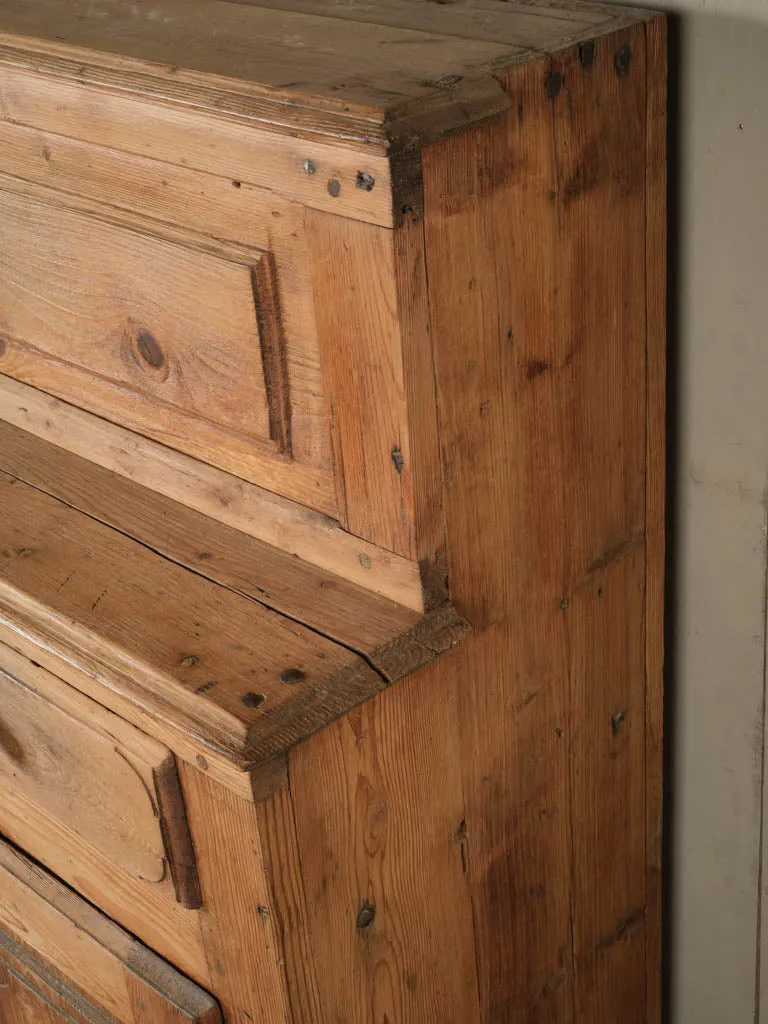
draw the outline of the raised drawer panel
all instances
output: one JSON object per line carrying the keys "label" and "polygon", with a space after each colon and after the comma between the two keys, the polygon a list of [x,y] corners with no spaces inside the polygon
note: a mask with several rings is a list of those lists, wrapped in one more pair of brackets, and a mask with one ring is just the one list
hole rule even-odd
{"label": "raised drawer panel", "polygon": [[179,902],[191,907],[200,906],[199,887],[173,755],[167,749],[5,645],[0,645],[0,822],[10,814],[39,813],[57,823],[75,846],[86,843],[117,868],[135,879],[167,889],[169,865]]}
{"label": "raised drawer panel", "polygon": [[[305,304],[293,266],[287,276],[294,291],[284,297],[277,261],[271,251],[215,241],[136,217],[112,221],[104,210],[98,215],[49,204],[31,196],[0,189],[0,371],[181,452],[327,512],[336,510],[335,488],[329,466],[329,441],[317,364],[302,345],[288,344],[283,311],[285,302],[303,309]],[[294,453],[294,420],[298,442]]]}
{"label": "raised drawer panel", "polygon": [[7,844],[0,841],[0,1021],[21,1024],[62,1021],[95,1024],[221,1024],[220,1010],[212,998],[51,876],[37,867]]}
{"label": "raised drawer panel", "polygon": [[[7,193],[0,193],[0,277],[3,297],[0,325],[5,340],[4,371],[74,399],[87,408],[136,421],[140,415],[143,429],[162,440],[194,432],[196,420],[223,431],[236,431],[264,441],[269,440],[269,416],[250,266],[211,255]],[[175,442],[205,450],[205,437]]]}

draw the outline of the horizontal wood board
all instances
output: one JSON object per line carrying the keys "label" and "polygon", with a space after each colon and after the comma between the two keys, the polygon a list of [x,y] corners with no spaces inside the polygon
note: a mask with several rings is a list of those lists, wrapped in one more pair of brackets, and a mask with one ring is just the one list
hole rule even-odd
{"label": "horizontal wood board", "polygon": [[245,0],[143,0],[125,6],[116,0],[4,0],[0,7],[0,43],[8,48],[7,60],[48,61],[62,73],[106,84],[117,83],[166,98],[191,98],[201,105],[208,104],[276,126],[289,126],[353,141],[385,142],[398,134],[412,141],[432,141],[445,132],[497,113],[506,105],[493,70],[558,50],[582,39],[603,35],[648,16],[634,9],[541,0],[536,4],[468,0],[436,7],[403,1],[380,6],[364,0],[331,8],[318,0],[272,0],[265,5]]}
{"label": "horizontal wood board", "polygon": [[37,648],[54,659],[45,666],[58,674],[68,665],[67,679],[123,714],[125,703],[113,704],[117,693],[144,712],[136,723],[175,749],[173,729],[198,738],[246,769],[264,762],[366,698],[453,646],[468,630],[447,602],[423,616],[310,566],[4,423],[0,427],[0,496],[5,512],[0,524],[0,629],[6,642],[34,658]]}

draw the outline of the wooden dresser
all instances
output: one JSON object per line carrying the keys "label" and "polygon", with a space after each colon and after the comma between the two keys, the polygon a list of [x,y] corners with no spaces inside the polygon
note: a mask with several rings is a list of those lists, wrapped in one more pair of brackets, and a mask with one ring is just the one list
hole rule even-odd
{"label": "wooden dresser", "polygon": [[659,1024],[665,301],[665,21],[644,11],[544,0],[0,0],[0,1021],[10,1024]]}

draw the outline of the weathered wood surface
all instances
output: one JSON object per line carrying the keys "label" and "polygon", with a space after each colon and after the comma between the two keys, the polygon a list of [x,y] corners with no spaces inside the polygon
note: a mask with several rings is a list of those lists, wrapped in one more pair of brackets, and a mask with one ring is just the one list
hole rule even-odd
{"label": "weathered wood surface", "polygon": [[[222,1019],[214,1000],[85,902],[69,889],[37,867],[3,841],[0,845],[0,936],[8,935],[23,950],[14,955],[13,947],[0,939],[0,960],[6,961],[6,969],[25,968],[32,974],[42,973],[43,979],[55,977],[75,993],[85,994],[93,1009],[101,1011],[102,1017],[85,1014],[84,1021],[118,1020],[123,1024],[219,1024]],[[0,1011],[4,1009],[4,989],[0,987]]]}
{"label": "weathered wood surface", "polygon": [[[155,554],[146,547],[20,481],[1,474],[0,489],[4,512],[0,525],[0,603],[3,632],[20,635],[79,669],[88,682],[102,680],[107,704],[112,688],[130,696],[138,705],[155,712],[159,722],[168,719],[203,737],[244,766],[266,759],[300,736],[299,719],[312,730],[322,725],[323,707],[332,718],[343,711],[344,700],[374,693],[384,682],[362,659],[307,628]],[[298,685],[285,685],[280,678],[285,671],[299,672]]]}
{"label": "weathered wood surface", "polygon": [[[7,122],[54,133],[115,150],[221,176],[232,188],[232,181],[264,189],[283,199],[389,227],[395,220],[390,164],[381,147],[365,146],[362,150],[334,145],[313,130],[307,138],[271,130],[274,121],[266,117],[261,126],[254,118],[249,97],[224,91],[206,78],[199,88],[184,86],[176,93],[176,72],[163,76],[179,103],[157,103],[155,85],[160,85],[160,99],[166,92],[161,80],[153,78],[151,69],[112,71],[99,66],[104,55],[84,53],[74,66],[65,58],[22,50],[0,43],[0,113]],[[376,186],[371,190],[357,188],[358,173],[369,174]],[[116,87],[96,90],[88,84],[101,80]],[[227,107],[234,107],[240,116],[221,118]],[[329,181],[339,182],[338,195],[330,195]],[[413,192],[407,184],[399,189],[404,199]],[[305,160],[312,160],[313,174],[304,170]],[[275,114],[274,103],[266,103],[267,113]],[[219,143],[211,145],[212,133]]]}
{"label": "weathered wood surface", "polygon": [[358,652],[391,682],[397,681],[460,639],[466,627],[447,602],[433,608],[426,615],[367,590],[335,574],[300,561],[288,553],[224,525],[55,446],[0,420],[0,470],[140,541],[143,545],[211,580],[267,606]]}
{"label": "weathered wood surface", "polygon": [[660,607],[647,620],[648,582],[658,603],[663,560],[658,446],[663,435],[661,293],[663,238],[646,217],[647,186],[658,204],[665,149],[659,142],[663,112],[655,100],[653,125],[646,121],[646,29],[642,27],[511,70],[504,76],[512,110],[498,123],[424,150],[426,253],[437,376],[451,593],[474,632],[455,652],[297,747],[289,756],[289,792],[265,804],[263,834],[278,880],[274,897],[295,927],[296,950],[314,949],[311,966],[294,974],[289,987],[296,1006],[310,1007],[316,990],[324,1013],[356,1020],[555,1022],[658,1021],[657,890],[659,735],[646,735],[646,706],[660,719]]}
{"label": "weathered wood surface", "polygon": [[[188,760],[219,751],[244,771],[261,764],[385,686],[447,650],[466,634],[466,626],[447,602],[422,616],[316,570],[62,451],[7,424],[1,424],[0,489],[5,513],[0,524],[0,601],[3,639],[150,732]],[[179,747],[179,734],[187,735],[187,745]]]}
{"label": "weathered wood surface", "polygon": [[[463,1024],[659,1024],[662,601],[663,597],[664,22],[600,7],[469,0],[441,7],[395,1],[381,13],[367,0],[352,0],[331,17],[311,0],[294,0],[307,19],[307,69],[322,38],[331,48],[368,35],[356,58],[369,60],[381,40],[403,44],[375,69],[391,76],[412,43],[408,75],[461,51],[467,58],[460,82],[404,79],[401,91],[342,109],[361,82],[334,91],[333,56],[310,90],[278,81],[281,57],[263,65],[300,105],[283,112],[295,131],[240,185],[273,188],[294,228],[307,231],[305,291],[316,299],[339,520],[366,541],[259,489],[227,489],[221,474],[197,476],[183,456],[124,459],[126,432],[0,376],[0,491],[9,512],[0,518],[0,637],[177,750],[204,900],[196,970],[235,1021]],[[146,9],[139,3],[135,26],[99,60],[79,50],[84,86],[56,40],[1,51],[0,90],[31,154],[56,130],[56,107],[30,63],[55,71],[64,130],[130,150],[139,182],[147,160],[187,160],[185,130],[199,142],[218,103],[239,160],[269,150],[265,117],[279,95],[250,80],[247,61],[263,55],[271,28],[293,22],[289,3],[210,2],[233,15],[223,31],[256,23],[266,32],[258,48],[233,47],[229,77],[201,77],[219,57],[189,44],[190,68],[136,63]],[[374,187],[346,204],[364,136],[383,165],[387,140],[420,142],[422,179],[400,153],[414,205],[390,218],[376,167]],[[345,125],[339,191],[329,190],[321,153],[317,180],[297,162],[312,129],[324,144]],[[462,626],[447,605],[425,609],[422,582],[444,595],[447,571],[453,601],[475,630],[456,650],[419,668],[405,686],[386,685],[452,644]],[[178,172],[182,193],[224,172],[225,147],[201,148],[205,157]],[[99,172],[75,186],[79,142],[63,151],[74,209],[91,214]],[[471,56],[510,46],[513,21],[522,50],[487,72]],[[150,93],[166,99],[143,152],[138,127]],[[215,200],[205,222],[236,233],[237,206]],[[144,211],[127,174],[118,197],[120,223]],[[33,195],[54,185],[35,156],[34,183],[13,186]],[[181,208],[166,197],[157,207],[166,225],[184,225]],[[206,516],[224,493],[225,526]],[[261,195],[253,224],[263,224],[270,203]],[[177,0],[161,0],[157,10],[175,17]],[[13,147],[22,145],[12,125],[0,123]],[[200,6],[185,4],[192,26]]]}
{"label": "weathered wood surface", "polygon": [[[425,4],[394,3],[383,8],[364,0],[331,9],[317,0],[269,4],[178,0],[134,4],[129,10],[111,0],[93,4],[55,0],[5,0],[0,8],[0,41],[6,49],[2,59],[81,78],[232,112],[264,123],[357,143],[430,142],[444,134],[499,113],[507,99],[491,71],[590,38],[602,36],[646,15],[633,9],[551,2],[501,5],[484,0],[473,0],[432,9]],[[335,208],[325,185],[329,176],[324,165],[321,182],[302,181],[300,160],[280,183],[322,210]],[[338,212],[366,217],[379,203],[379,195],[355,190],[355,176],[345,177]],[[267,170],[278,185],[279,167],[274,157],[267,159]],[[158,33],[158,23],[173,29]]]}
{"label": "weathered wood surface", "polygon": [[13,804],[56,820],[63,832],[97,850],[99,854],[135,879],[162,886],[172,900],[174,885],[177,899],[190,910],[200,906],[199,888],[174,758],[170,751],[79,693],[5,645],[0,645],[0,703],[3,721],[0,727],[0,809]]}
{"label": "weathered wood surface", "polygon": [[205,908],[201,913],[205,947],[215,991],[228,1024],[292,1024],[296,1020],[289,1009],[285,978],[287,968],[282,953],[276,916],[272,907],[258,823],[257,807],[243,803],[233,794],[212,782],[196,769],[183,764],[181,778],[196,843]]}
{"label": "weathered wood surface", "polygon": [[415,611],[423,611],[424,600],[418,564],[343,531],[338,523],[257,486],[251,485],[139,436],[0,374],[0,420],[18,427],[158,493],[183,506],[205,514],[331,575],[339,576]]}
{"label": "weathered wood surface", "polygon": [[336,474],[343,519],[351,532],[418,562],[432,560],[444,544],[436,407],[422,229],[408,221],[395,232],[323,213],[308,212],[306,225],[312,258],[311,263],[325,384],[331,415]]}
{"label": "weathered wood surface", "polygon": [[0,1007],[4,1024],[108,1024],[103,1014],[85,997],[55,977],[36,959],[15,942],[7,933],[0,931]]}
{"label": "weathered wood surface", "polygon": [[[277,239],[276,252],[230,244],[145,219],[80,202],[81,210],[60,208],[60,194],[5,179],[16,191],[0,191],[0,295],[0,371],[147,436],[331,515],[337,512],[313,316],[305,317],[312,300],[309,281],[303,279],[303,240],[296,231],[290,245]],[[287,288],[287,302],[281,305],[277,293]]]}

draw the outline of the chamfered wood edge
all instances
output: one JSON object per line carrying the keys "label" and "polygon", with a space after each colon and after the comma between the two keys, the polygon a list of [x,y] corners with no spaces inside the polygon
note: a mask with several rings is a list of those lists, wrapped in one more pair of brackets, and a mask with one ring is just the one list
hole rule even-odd
{"label": "chamfered wood edge", "polygon": [[[433,82],[431,92],[415,99],[374,106],[349,99],[302,91],[298,88],[276,88],[224,75],[159,64],[127,56],[0,31],[0,61],[99,86],[118,88],[166,102],[179,102],[226,117],[244,118],[264,129],[312,138],[325,137],[340,145],[390,152],[413,147],[418,148],[493,118],[509,106],[503,87],[494,77],[494,71],[539,58],[549,51],[509,44],[509,55],[486,67],[474,68],[471,74]],[[652,11],[606,5],[604,21],[567,34],[557,45],[562,49],[589,38],[597,38],[653,17]]]}
{"label": "chamfered wood edge", "polygon": [[175,759],[171,757],[160,768],[152,771],[159,805],[161,830],[177,900],[186,910],[198,910],[203,905],[195,855]]}
{"label": "chamfered wood edge", "polygon": [[50,1008],[57,1010],[62,1008],[53,1004],[52,999],[61,1000],[64,1006],[75,1010],[91,1024],[110,1024],[109,1019],[80,992],[72,988],[42,963],[36,955],[17,942],[8,932],[0,927],[0,962],[12,976],[16,978]]}
{"label": "chamfered wood edge", "polygon": [[418,564],[344,531],[337,521],[259,486],[247,482],[119,426],[0,373],[0,418],[65,450],[78,455],[266,543],[416,611],[423,611],[424,603]]}
{"label": "chamfered wood edge", "polygon": [[[183,1011],[208,1024],[221,1021],[218,1005],[210,995],[126,932],[118,925],[84,900],[73,890],[0,837],[0,872],[4,872],[50,908],[55,913],[69,921],[77,931],[83,933],[98,944],[104,951]],[[32,957],[37,958],[36,950],[31,952]]]}
{"label": "chamfered wood edge", "polygon": [[[0,634],[5,642],[166,744],[179,757],[207,770],[214,757],[231,764],[232,772],[241,773],[243,781],[234,788],[248,799],[261,800],[284,781],[285,751],[374,695],[449,650],[469,633],[469,627],[446,599],[421,615],[380,600],[376,606],[360,607],[362,616],[375,607],[382,621],[366,643],[354,645],[355,589],[344,582],[321,578],[308,566],[307,587],[348,587],[352,611],[340,634],[331,624],[325,629],[317,603],[304,619],[281,611],[279,598],[264,599],[256,582],[247,591],[226,570],[191,564],[188,554],[174,546],[170,524],[175,508],[181,508],[178,534],[201,527],[223,534],[230,549],[236,552],[238,535],[226,527],[166,500],[141,487],[7,424],[0,423],[0,435],[6,442],[1,462],[17,480],[57,501],[84,531],[108,528],[140,545],[152,559],[168,560],[186,572],[258,606],[303,626],[354,655],[319,689],[267,719],[235,729],[230,716],[213,707],[203,707],[173,679],[84,626],[49,607],[42,600],[0,580]],[[167,799],[166,845],[179,900],[184,906],[198,907],[200,898],[194,859],[184,831],[184,812],[170,775],[158,789]],[[108,515],[92,496],[111,486],[115,491],[119,517]],[[301,591],[301,563],[281,555],[272,571],[279,572],[285,563],[297,574]],[[158,541],[158,533],[147,533],[152,516],[165,524],[168,541]],[[210,532],[200,543],[219,551]],[[81,486],[67,491],[64,483],[78,476]],[[46,474],[45,467],[60,464],[61,472]],[[259,547],[247,557],[259,561]],[[131,519],[130,508],[142,510]],[[219,780],[228,785],[230,772]]]}
{"label": "chamfered wood edge", "polygon": [[[265,730],[256,723],[238,743],[220,727],[209,721],[203,722],[153,690],[153,670],[127,658],[116,648],[105,648],[97,636],[72,627],[59,616],[4,587],[0,593],[0,640],[169,746],[178,757],[211,773],[217,780],[251,802],[263,799],[285,782],[284,756],[291,748],[382,691],[447,652],[467,636],[472,628],[448,602],[427,613],[417,626],[338,673],[322,693],[313,695],[293,714],[274,715]],[[173,875],[180,902],[194,910],[199,899],[193,861],[179,827],[178,833],[167,833]],[[171,824],[181,826],[177,808],[167,807]],[[149,686],[141,684],[146,673]]]}
{"label": "chamfered wood edge", "polygon": [[[509,55],[486,67],[473,68],[469,74],[436,80],[427,96],[377,106],[326,95],[315,95],[291,88],[276,89],[232,77],[159,64],[77,46],[0,32],[0,63],[109,91],[132,94],[162,105],[178,105],[252,127],[263,133],[289,134],[298,141],[328,143],[369,156],[389,158],[389,204],[377,197],[372,210],[345,202],[332,208],[324,191],[303,197],[307,205],[345,216],[366,219],[396,228],[402,221],[404,212],[421,214],[420,176],[412,171],[422,147],[494,119],[507,110],[510,100],[497,75],[517,64],[542,57],[544,50],[511,46]],[[638,9],[605,7],[605,21],[577,29],[556,45],[563,47],[606,35],[630,24],[649,20],[653,14]]]}

